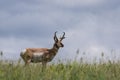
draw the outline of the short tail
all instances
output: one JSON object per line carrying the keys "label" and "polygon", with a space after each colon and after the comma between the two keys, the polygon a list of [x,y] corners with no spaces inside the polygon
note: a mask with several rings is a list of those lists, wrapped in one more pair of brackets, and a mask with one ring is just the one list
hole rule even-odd
{"label": "short tail", "polygon": [[20,56],[23,58],[24,53],[22,52],[21,51]]}

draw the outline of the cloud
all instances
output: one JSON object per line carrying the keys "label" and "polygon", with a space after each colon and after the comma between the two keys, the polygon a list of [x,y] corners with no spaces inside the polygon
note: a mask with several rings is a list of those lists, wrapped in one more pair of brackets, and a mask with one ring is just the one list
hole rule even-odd
{"label": "cloud", "polygon": [[120,38],[118,36],[120,33],[119,24],[120,18],[119,13],[120,15],[120,10],[119,1],[105,0],[52,0],[50,1],[46,0],[42,1],[42,0],[17,1],[13,0],[7,3],[4,0],[0,1],[0,49],[4,51],[5,51],[6,55],[8,53],[15,54],[18,56],[18,54],[21,50],[21,48],[32,47],[52,47],[53,43],[53,35],[55,31],[59,31],[58,35],[60,35],[64,30],[66,33],[66,38],[63,42],[66,46],[62,49],[60,51],[56,57],[56,59],[61,58],[71,58],[76,55],[76,49],[80,49],[81,53],[86,52],[88,54],[92,55],[87,57],[91,57],[100,56],[100,55],[102,51],[106,53],[107,54],[109,54],[109,51],[114,48],[115,49],[119,51]]}
{"label": "cloud", "polygon": [[[73,44],[71,45],[73,46],[69,46],[68,50],[69,52],[67,53],[75,53],[75,49],[80,49],[80,51],[84,52],[84,51],[90,55],[92,56],[86,56],[89,57],[100,57],[101,53],[104,52],[105,52],[106,56],[109,56],[110,58],[111,52],[109,52],[113,49],[119,50],[119,49],[118,45],[120,44],[119,40],[120,38],[116,35],[119,34],[120,34],[119,23],[116,21],[120,21],[118,19],[120,16],[117,15],[116,12],[115,10],[115,12],[113,11],[114,12],[110,11],[113,13],[105,12],[101,14],[93,15],[95,14],[88,13],[78,17],[79,19],[77,23],[78,24],[75,24],[73,28],[72,28],[67,31],[69,40],[66,41],[66,44],[69,45],[70,45],[69,43]],[[74,54],[68,54],[71,56],[76,55]],[[119,51],[114,55],[118,55]],[[119,12],[119,10],[117,10],[117,12]],[[117,16],[114,16],[115,15]]]}
{"label": "cloud", "polygon": [[[50,2],[52,2],[58,5],[66,6],[70,7],[81,6],[90,6],[97,5],[106,1],[102,0],[53,0]],[[48,0],[46,0],[46,1],[47,1]]]}

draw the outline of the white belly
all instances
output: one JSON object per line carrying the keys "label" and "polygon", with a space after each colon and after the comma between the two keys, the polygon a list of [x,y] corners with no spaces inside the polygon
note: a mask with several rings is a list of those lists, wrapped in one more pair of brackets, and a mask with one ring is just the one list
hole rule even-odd
{"label": "white belly", "polygon": [[43,54],[45,53],[40,52],[42,53],[34,53],[32,58],[31,61],[32,62],[41,62],[43,59]]}

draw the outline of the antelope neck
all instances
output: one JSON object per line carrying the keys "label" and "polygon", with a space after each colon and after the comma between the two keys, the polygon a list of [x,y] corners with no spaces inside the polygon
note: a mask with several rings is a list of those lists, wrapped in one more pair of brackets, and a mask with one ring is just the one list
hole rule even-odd
{"label": "antelope neck", "polygon": [[52,51],[52,53],[56,54],[58,52],[59,48],[58,46],[54,45],[52,49],[51,47],[50,51]]}

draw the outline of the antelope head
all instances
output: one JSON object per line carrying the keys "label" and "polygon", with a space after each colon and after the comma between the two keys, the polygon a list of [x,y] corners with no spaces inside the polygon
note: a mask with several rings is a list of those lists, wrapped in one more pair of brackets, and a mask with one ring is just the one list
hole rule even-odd
{"label": "antelope head", "polygon": [[54,46],[58,47],[56,48],[64,47],[64,43],[63,45],[62,41],[65,37],[65,33],[64,31],[62,37],[61,37],[58,39],[56,35],[57,31],[54,33],[54,42],[55,40]]}

